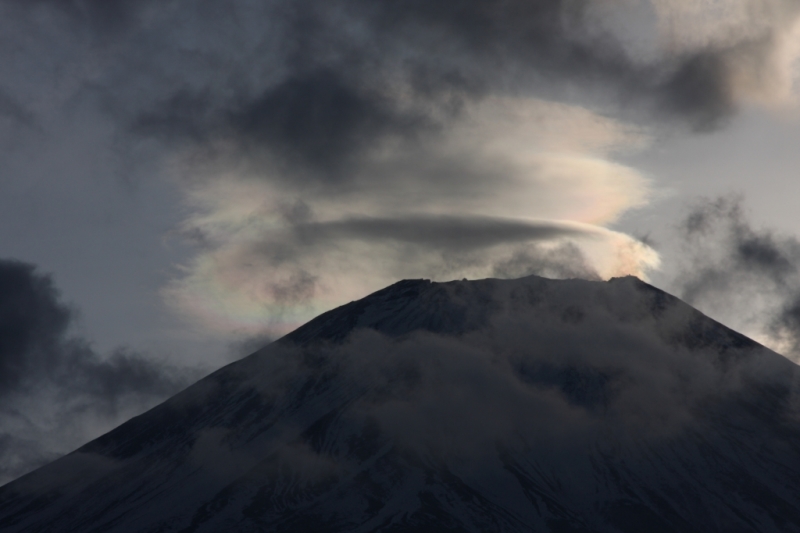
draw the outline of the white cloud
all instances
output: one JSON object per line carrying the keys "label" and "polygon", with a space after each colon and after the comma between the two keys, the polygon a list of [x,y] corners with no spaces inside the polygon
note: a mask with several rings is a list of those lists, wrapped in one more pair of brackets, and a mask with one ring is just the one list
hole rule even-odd
{"label": "white cloud", "polygon": [[[615,153],[642,149],[650,140],[643,131],[579,107],[533,99],[489,98],[466,110],[444,134],[429,135],[423,141],[387,143],[364,156],[345,185],[309,187],[282,175],[279,167],[260,167],[262,174],[223,155],[204,167],[196,166],[192,154],[175,167],[192,176],[187,187],[188,215],[179,233],[197,243],[197,256],[163,293],[172,307],[212,331],[234,333],[283,332],[319,312],[358,297],[401,278],[480,278],[511,271],[499,267],[514,260],[516,272],[532,273],[542,262],[532,261],[529,271],[520,266],[521,258],[550,254],[549,273],[554,259],[568,256],[548,253],[565,245],[574,246],[592,274],[607,277],[628,274],[642,275],[659,264],[655,251],[631,237],[603,228],[628,210],[647,204],[651,182],[634,169],[612,160]],[[576,267],[562,272],[583,272]]]}

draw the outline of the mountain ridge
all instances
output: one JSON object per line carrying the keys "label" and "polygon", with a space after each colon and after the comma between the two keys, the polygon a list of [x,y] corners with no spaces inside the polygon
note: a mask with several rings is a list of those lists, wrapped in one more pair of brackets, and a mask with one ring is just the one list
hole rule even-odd
{"label": "mountain ridge", "polygon": [[797,366],[655,287],[631,277],[602,282],[532,278],[438,283],[408,279],[323,314],[272,344],[217,371],[167,401],[45,467],[0,488],[0,527],[5,531],[341,531],[532,531],[575,532],[692,531],[800,531],[800,418],[796,404]]}

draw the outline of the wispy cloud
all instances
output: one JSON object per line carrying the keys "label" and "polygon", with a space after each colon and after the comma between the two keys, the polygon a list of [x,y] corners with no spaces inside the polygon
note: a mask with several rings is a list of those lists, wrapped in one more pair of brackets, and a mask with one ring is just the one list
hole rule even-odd
{"label": "wispy cloud", "polygon": [[756,227],[749,219],[743,198],[736,195],[698,201],[687,213],[680,226],[684,254],[683,270],[675,282],[685,300],[795,360],[800,358],[800,319],[800,242],[794,236],[782,234],[774,230]]}
{"label": "wispy cloud", "polygon": [[178,391],[198,374],[175,368],[129,350],[120,349],[105,357],[97,353],[88,341],[72,332],[75,311],[63,303],[50,277],[41,273],[32,265],[15,261],[0,260],[0,411],[0,483],[13,479],[67,452],[131,415]]}

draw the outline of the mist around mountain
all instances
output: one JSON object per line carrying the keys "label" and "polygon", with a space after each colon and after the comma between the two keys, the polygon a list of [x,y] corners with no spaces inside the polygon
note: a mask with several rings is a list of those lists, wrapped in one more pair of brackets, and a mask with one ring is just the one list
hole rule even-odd
{"label": "mist around mountain", "polygon": [[797,365],[707,317],[685,303],[631,276],[608,281],[550,280],[534,276],[516,280],[459,281],[444,283],[410,279],[324,314],[276,342],[208,376],[162,404],[53,463],[0,488],[0,529],[4,532],[203,532],[207,531],[354,532],[492,531],[583,532],[800,532],[800,409]]}

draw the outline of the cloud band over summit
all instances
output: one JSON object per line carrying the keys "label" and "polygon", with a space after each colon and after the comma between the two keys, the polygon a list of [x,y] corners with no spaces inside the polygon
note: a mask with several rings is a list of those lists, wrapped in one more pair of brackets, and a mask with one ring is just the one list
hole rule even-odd
{"label": "cloud band over summit", "polygon": [[410,216],[402,218],[353,218],[323,223],[311,223],[299,225],[294,229],[302,242],[313,243],[320,240],[341,239],[354,239],[368,241],[393,241],[416,244],[437,249],[469,250],[489,247],[494,245],[553,239],[561,237],[589,237],[596,236],[592,229],[574,224],[545,221],[541,222],[488,217],[424,216]]}
{"label": "cloud band over summit", "polygon": [[[64,107],[91,118],[85,127],[106,132],[128,183],[154,173],[169,177],[186,199],[183,222],[173,234],[193,246],[194,257],[187,259],[163,293],[179,312],[232,327],[311,313],[285,309],[285,294],[302,295],[302,304],[320,310],[407,275],[437,278],[494,275],[531,257],[563,257],[552,252],[566,246],[598,275],[644,274],[658,263],[653,250],[634,239],[603,230],[655,196],[651,178],[624,162],[623,155],[643,148],[664,132],[713,130],[723,125],[741,106],[756,102],[779,106],[788,94],[798,7],[793,1],[775,0],[589,2],[577,0],[467,0],[456,2],[334,0],[199,2],[143,2],[79,0],[27,2],[1,1],[8,36],[35,36],[23,53],[28,61],[6,61],[2,103],[6,118],[22,129],[51,128],[49,109]],[[36,63],[47,83],[30,85],[19,67]],[[597,227],[587,233],[554,230],[556,220]],[[481,248],[505,246],[491,262],[478,258]],[[222,319],[210,310],[225,309],[227,317],[247,315],[248,321]],[[61,42],[56,59],[42,42]],[[515,221],[543,220],[538,230]]]}

